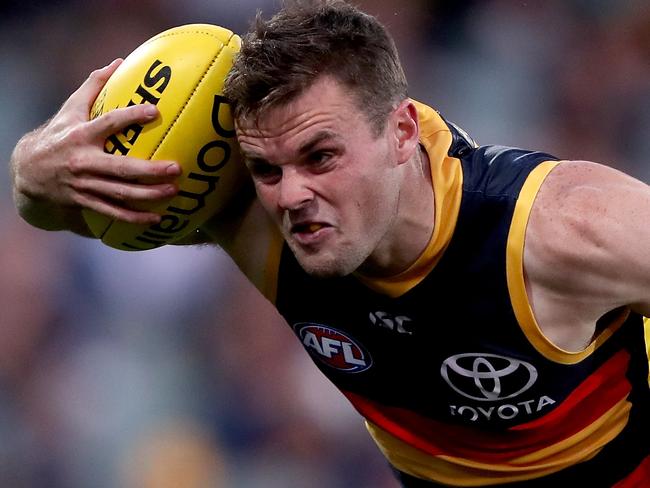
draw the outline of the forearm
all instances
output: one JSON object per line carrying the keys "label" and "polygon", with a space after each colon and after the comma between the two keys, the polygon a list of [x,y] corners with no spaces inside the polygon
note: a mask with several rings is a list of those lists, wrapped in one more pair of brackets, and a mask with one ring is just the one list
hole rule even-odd
{"label": "forearm", "polygon": [[58,206],[49,201],[33,199],[17,191],[14,186],[13,198],[19,214],[26,222],[35,227],[49,231],[58,231],[67,230],[86,237],[93,237],[83,218],[79,208]]}
{"label": "forearm", "polygon": [[60,205],[49,199],[44,199],[33,193],[26,181],[17,169],[20,165],[24,164],[25,152],[28,148],[33,148],[39,133],[40,128],[25,135],[17,144],[10,159],[10,171],[14,203],[19,214],[26,222],[35,227],[50,231],[68,230],[88,237],[92,236],[81,214],[80,208],[76,207]]}

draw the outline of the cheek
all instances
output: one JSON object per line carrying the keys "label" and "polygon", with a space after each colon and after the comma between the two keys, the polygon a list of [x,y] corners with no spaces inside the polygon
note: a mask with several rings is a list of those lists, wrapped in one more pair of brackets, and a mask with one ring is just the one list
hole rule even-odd
{"label": "cheek", "polygon": [[347,192],[341,194],[341,198],[347,200],[347,207],[357,224],[361,232],[371,234],[375,228],[381,227],[390,219],[393,212],[394,205],[395,200],[392,189],[387,188],[375,179],[359,182],[359,183],[349,188]]}
{"label": "cheek", "polygon": [[262,206],[268,214],[274,215],[277,211],[277,199],[276,194],[275,187],[256,183],[255,186],[257,197]]}
{"label": "cheek", "polygon": [[391,223],[397,213],[399,202],[400,189],[396,179],[397,174],[389,173],[382,178],[375,178],[366,184],[365,188],[368,190],[363,197],[362,206],[361,210],[365,216],[367,225],[383,228]]}

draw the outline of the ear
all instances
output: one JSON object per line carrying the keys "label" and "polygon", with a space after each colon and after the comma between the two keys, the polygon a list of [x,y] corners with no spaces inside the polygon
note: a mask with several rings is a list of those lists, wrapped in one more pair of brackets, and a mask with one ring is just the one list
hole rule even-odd
{"label": "ear", "polygon": [[396,146],[395,145],[397,160],[400,165],[410,160],[419,147],[419,124],[417,110],[414,104],[410,99],[406,99],[394,110],[392,115]]}

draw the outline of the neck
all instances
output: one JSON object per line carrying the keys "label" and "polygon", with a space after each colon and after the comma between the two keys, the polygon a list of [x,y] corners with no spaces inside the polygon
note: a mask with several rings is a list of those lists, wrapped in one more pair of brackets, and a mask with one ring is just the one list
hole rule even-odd
{"label": "neck", "polygon": [[358,271],[362,275],[368,277],[384,277],[396,275],[408,269],[423,253],[430,241],[435,226],[435,203],[429,158],[424,148],[420,147],[411,160],[405,167],[406,172],[401,190],[395,221],[387,238],[387,245],[377,251]]}

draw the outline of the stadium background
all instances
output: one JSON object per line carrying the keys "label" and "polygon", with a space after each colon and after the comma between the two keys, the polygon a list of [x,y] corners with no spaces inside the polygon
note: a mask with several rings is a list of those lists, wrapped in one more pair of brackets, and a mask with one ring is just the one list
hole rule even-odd
{"label": "stadium background", "polygon": [[[395,488],[387,468],[366,434],[360,419],[321,377],[278,317],[240,277],[227,257],[214,248],[167,248],[140,254],[121,253],[76,236],[39,232],[18,221],[11,202],[7,171],[0,176],[0,486],[18,488],[208,487],[263,488]],[[546,150],[564,158],[582,158],[608,163],[650,182],[650,6],[646,0],[445,1],[415,0],[357,2],[385,22],[396,38],[415,97],[436,107],[483,143],[499,143]],[[91,70],[129,52],[148,37],[175,24],[212,21],[242,33],[257,8],[273,12],[276,0],[147,0],[15,1],[0,3],[0,158],[6,162],[18,137],[50,116]]]}

